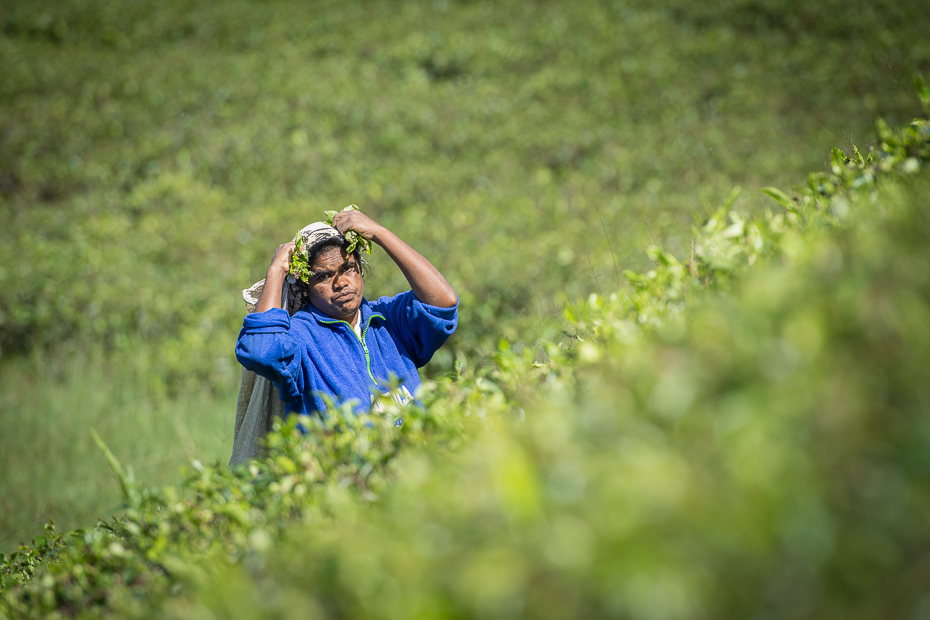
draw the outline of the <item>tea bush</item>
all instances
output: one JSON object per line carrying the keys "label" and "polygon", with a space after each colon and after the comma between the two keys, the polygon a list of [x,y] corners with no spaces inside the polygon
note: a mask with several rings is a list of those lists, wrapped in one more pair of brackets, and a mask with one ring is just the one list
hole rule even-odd
{"label": "tea bush", "polygon": [[321,616],[621,616],[634,618],[907,616],[923,613],[926,575],[919,552],[928,542],[922,517],[930,500],[926,393],[930,357],[927,198],[930,123],[917,121],[896,132],[881,125],[882,142],[867,154],[834,152],[830,172],[815,174],[791,195],[766,187],[779,210],[744,220],[722,208],[695,233],[694,256],[683,260],[655,247],[648,251],[655,267],[644,273],[628,272],[630,293],[597,296],[567,307],[556,337],[536,347],[502,342],[492,363],[429,384],[422,408],[403,410],[404,426],[395,428],[396,404],[382,418],[356,417],[345,407],[301,434],[296,419],[269,437],[270,456],[231,470],[195,462],[185,487],[143,490],[103,446],[119,477],[126,509],[92,529],[43,537],[3,561],[2,611],[12,617],[162,615],[175,618]]}
{"label": "tea bush", "polygon": [[[848,615],[924,614],[915,596],[922,568],[900,549],[923,544],[912,526],[921,500],[920,360],[923,355],[921,217],[925,155],[920,125],[901,133],[879,130],[884,148],[860,158],[851,143],[867,140],[876,116],[896,127],[927,108],[926,92],[908,76],[930,72],[926,18],[920,4],[866,1],[729,0],[706,6],[680,0],[560,2],[259,2],[41,0],[3,4],[0,14],[0,396],[0,551],[23,537],[43,536],[3,562],[5,614],[178,616],[381,613],[623,615],[646,617],[746,615],[757,601],[768,601],[759,615],[839,615],[842,601],[863,603]],[[425,412],[386,440],[377,426],[343,431],[341,448],[313,444],[326,477],[306,483],[306,503],[271,483],[294,474],[271,462],[255,497],[238,475],[207,464],[170,492],[176,461],[190,454],[207,463],[228,450],[238,374],[231,346],[243,312],[237,291],[261,278],[273,248],[306,223],[353,201],[436,261],[462,298],[460,329],[425,372],[438,383]],[[137,491],[139,506],[75,537],[40,530],[48,514],[69,531],[111,511],[115,496],[86,429],[94,426],[116,454],[158,489]],[[369,292],[390,294],[405,284],[376,252]],[[766,194],[821,166],[824,151],[844,146],[806,188]],[[314,590],[280,572],[274,562],[329,585]],[[423,435],[411,435],[417,418],[440,415]],[[224,512],[227,503],[250,514],[241,524]],[[300,465],[299,436],[283,452]],[[216,488],[241,489],[244,501]],[[913,579],[886,580],[895,569]]]}
{"label": "tea bush", "polygon": [[[472,365],[495,351],[501,338],[515,342],[560,339],[551,319],[567,301],[625,290],[624,270],[648,272],[650,244],[678,257],[691,257],[691,220],[706,220],[736,184],[747,189],[731,207],[742,217],[762,212],[769,201],[754,188],[787,185],[820,165],[830,147],[870,141],[875,117],[899,126],[922,110],[910,76],[930,74],[930,45],[921,4],[849,0],[843,3],[790,0],[734,0],[706,6],[675,0],[498,1],[298,2],[291,0],[174,1],[39,0],[0,3],[0,418],[6,422],[0,441],[4,462],[29,463],[0,473],[0,552],[40,532],[50,515],[65,530],[85,525],[119,501],[85,428],[95,426],[117,454],[155,484],[176,484],[176,461],[196,455],[206,462],[229,451],[238,369],[231,346],[243,318],[239,291],[262,277],[273,248],[325,211],[355,202],[434,261],[462,297],[460,329],[423,372],[431,378],[452,370],[457,359]],[[367,292],[372,298],[407,287],[387,258],[376,249]]]}

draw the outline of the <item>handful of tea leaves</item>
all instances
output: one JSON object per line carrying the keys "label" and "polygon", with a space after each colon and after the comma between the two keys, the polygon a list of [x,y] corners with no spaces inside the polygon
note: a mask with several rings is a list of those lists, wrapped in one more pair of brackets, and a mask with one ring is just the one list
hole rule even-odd
{"label": "handful of tea leaves", "polygon": [[[349,244],[346,250],[349,254],[358,247],[369,255],[372,253],[372,242],[353,230],[348,230],[344,235]],[[332,226],[334,218],[338,211],[324,211],[324,213],[327,217],[326,222],[328,225]],[[348,211],[358,210],[357,206],[353,204],[342,209],[343,212]]]}
{"label": "handful of tea leaves", "polygon": [[307,249],[308,245],[307,241],[308,233],[297,234],[296,242],[296,246],[290,257],[290,266],[289,273],[296,278],[308,284],[313,275],[312,271],[309,264]]}
{"label": "handful of tea leaves", "polygon": [[[289,273],[297,279],[309,284],[313,274],[309,261],[308,250],[310,246],[310,237],[316,233],[312,231],[298,232],[296,239],[296,246],[291,255]],[[370,255],[372,250],[372,242],[353,230],[348,230],[344,236],[349,244],[346,250],[350,253],[358,248]],[[325,211],[326,218],[325,223],[331,227],[337,211]],[[358,206],[350,205],[342,210],[345,211],[358,210]]]}

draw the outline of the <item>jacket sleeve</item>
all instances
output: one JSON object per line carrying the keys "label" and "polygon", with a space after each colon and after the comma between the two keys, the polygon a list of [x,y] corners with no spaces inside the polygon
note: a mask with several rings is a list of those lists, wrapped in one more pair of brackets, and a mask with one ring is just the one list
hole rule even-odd
{"label": "jacket sleeve", "polygon": [[428,305],[419,301],[411,290],[392,297],[383,297],[370,304],[373,311],[384,315],[393,338],[407,350],[416,367],[422,367],[456,330],[458,317],[458,301],[454,307],[446,308]]}
{"label": "jacket sleeve", "polygon": [[286,310],[274,308],[264,312],[247,314],[236,345],[236,357],[243,367],[272,381],[279,389],[284,400],[288,401],[298,397],[301,392],[302,374],[300,370],[300,361],[297,352],[298,347],[290,332],[290,318]]}

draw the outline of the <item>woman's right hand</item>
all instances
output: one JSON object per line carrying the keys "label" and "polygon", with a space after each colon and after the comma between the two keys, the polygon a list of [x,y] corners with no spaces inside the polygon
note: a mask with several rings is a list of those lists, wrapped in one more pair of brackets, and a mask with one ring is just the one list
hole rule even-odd
{"label": "woman's right hand", "polygon": [[269,269],[269,273],[273,272],[285,276],[289,273],[291,256],[296,247],[296,243],[292,241],[279,245],[274,254]]}
{"label": "woman's right hand", "polygon": [[265,284],[256,306],[256,312],[264,312],[273,308],[281,308],[281,290],[290,268],[290,257],[296,246],[294,241],[277,246],[266,276]]}

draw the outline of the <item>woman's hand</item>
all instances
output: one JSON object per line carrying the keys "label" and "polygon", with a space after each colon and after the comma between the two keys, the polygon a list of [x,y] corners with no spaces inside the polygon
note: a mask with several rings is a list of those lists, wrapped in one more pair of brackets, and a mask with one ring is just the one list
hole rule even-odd
{"label": "woman's hand", "polygon": [[340,211],[334,216],[332,226],[338,230],[343,235],[348,231],[352,229],[367,239],[377,242],[380,234],[385,230],[385,228],[360,211],[356,210]]}
{"label": "woman's hand", "polygon": [[279,245],[274,254],[269,269],[269,275],[273,272],[282,274],[286,276],[290,269],[290,262],[291,256],[296,247],[296,243],[293,241]]}
{"label": "woman's hand", "polygon": [[390,256],[402,271],[417,299],[426,304],[441,307],[454,307],[458,302],[458,296],[439,271],[424,257],[389,230],[357,210],[338,212],[333,219],[333,226],[342,234],[349,230],[353,230],[377,244]]}
{"label": "woman's hand", "polygon": [[256,312],[262,312],[274,308],[281,308],[281,295],[282,287],[290,269],[290,257],[296,246],[296,242],[292,241],[278,246],[274,254],[267,272],[264,286],[256,306]]}

